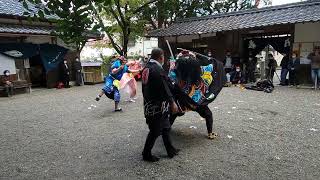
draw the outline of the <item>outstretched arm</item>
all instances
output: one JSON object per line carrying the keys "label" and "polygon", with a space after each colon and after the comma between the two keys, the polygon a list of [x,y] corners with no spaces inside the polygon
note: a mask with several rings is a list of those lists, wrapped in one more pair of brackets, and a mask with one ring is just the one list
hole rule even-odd
{"label": "outstretched arm", "polygon": [[112,69],[112,73],[115,74],[116,74],[124,68],[124,65],[122,65],[118,68],[116,68]]}
{"label": "outstretched arm", "polygon": [[138,69],[140,70],[128,70],[129,73],[138,73],[142,72],[142,69]]}

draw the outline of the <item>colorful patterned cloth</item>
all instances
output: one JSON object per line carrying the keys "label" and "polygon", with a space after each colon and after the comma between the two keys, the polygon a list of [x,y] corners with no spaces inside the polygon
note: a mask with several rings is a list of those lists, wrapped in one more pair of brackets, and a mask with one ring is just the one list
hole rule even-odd
{"label": "colorful patterned cloth", "polygon": [[178,80],[178,78],[174,70],[173,60],[171,60],[170,63],[170,68],[169,75],[170,79],[178,83],[178,85],[182,90],[185,93],[194,101],[199,104],[207,97],[205,96],[208,92],[209,87],[213,81],[212,73],[213,71],[213,66],[214,65],[210,64],[206,66],[201,66],[201,80],[194,84],[191,83],[186,81]]}

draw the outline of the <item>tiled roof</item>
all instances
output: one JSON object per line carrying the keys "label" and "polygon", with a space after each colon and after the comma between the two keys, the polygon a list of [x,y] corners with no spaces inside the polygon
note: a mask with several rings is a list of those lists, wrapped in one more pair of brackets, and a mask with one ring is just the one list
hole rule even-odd
{"label": "tiled roof", "polygon": [[35,34],[44,35],[48,35],[54,30],[47,27],[41,27],[37,26],[37,27],[32,26],[18,25],[0,24],[0,33],[4,33],[21,34]]}
{"label": "tiled roof", "polygon": [[[19,0],[0,0],[0,17],[3,16],[13,16],[26,17],[26,16],[22,14],[25,12],[25,8],[23,6],[22,2],[19,2]],[[45,18],[50,19],[57,19],[58,17],[54,15],[47,16],[46,14]],[[29,6],[30,10],[35,11],[36,11],[37,8],[33,5],[29,4]]]}
{"label": "tiled roof", "polygon": [[[0,33],[4,33],[19,34],[27,34],[46,35],[50,35],[53,31],[54,33],[54,27],[40,26],[19,25],[9,24],[1,24],[0,22]],[[100,39],[104,36],[97,32],[95,32],[87,31],[84,35],[88,38]]]}
{"label": "tiled roof", "polygon": [[147,36],[152,37],[176,36],[183,35],[202,34],[234,30],[268,26],[274,25],[285,24],[291,24],[305,22],[311,22],[320,21],[320,0],[310,0],[304,2],[288,4],[284,5],[267,7],[266,8],[247,10],[201,17],[190,18],[179,20],[174,23],[166,29],[158,29],[150,32]]}

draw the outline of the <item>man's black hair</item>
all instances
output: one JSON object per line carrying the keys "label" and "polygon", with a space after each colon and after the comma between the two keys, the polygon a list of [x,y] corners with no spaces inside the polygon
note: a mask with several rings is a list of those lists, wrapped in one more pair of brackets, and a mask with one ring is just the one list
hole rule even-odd
{"label": "man's black hair", "polygon": [[10,72],[9,70],[6,70],[3,72],[4,76],[7,72],[11,73]]}
{"label": "man's black hair", "polygon": [[179,57],[176,62],[176,69],[177,79],[185,81],[195,84],[201,79],[201,69],[199,61],[192,56],[182,56],[184,57]]}
{"label": "man's black hair", "polygon": [[163,54],[163,50],[160,48],[156,48],[152,50],[151,55],[151,59],[158,60],[160,57],[161,59],[161,57]]}

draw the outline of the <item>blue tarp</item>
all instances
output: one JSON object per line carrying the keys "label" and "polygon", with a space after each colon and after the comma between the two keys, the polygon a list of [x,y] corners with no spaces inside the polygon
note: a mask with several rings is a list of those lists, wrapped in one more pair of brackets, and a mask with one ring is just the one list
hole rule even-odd
{"label": "blue tarp", "polygon": [[36,45],[38,44],[24,43],[0,43],[0,53],[9,57],[16,59],[23,59],[30,58],[39,54],[40,54],[41,59],[45,68],[47,72],[49,71],[57,68],[59,64],[63,59],[68,50],[68,49],[62,47],[57,45],[51,44],[42,44]]}
{"label": "blue tarp", "polygon": [[47,72],[51,70],[56,69],[63,59],[68,50],[68,49],[62,47],[57,45],[49,44],[41,44],[39,45],[40,55],[41,59],[45,68]]}

